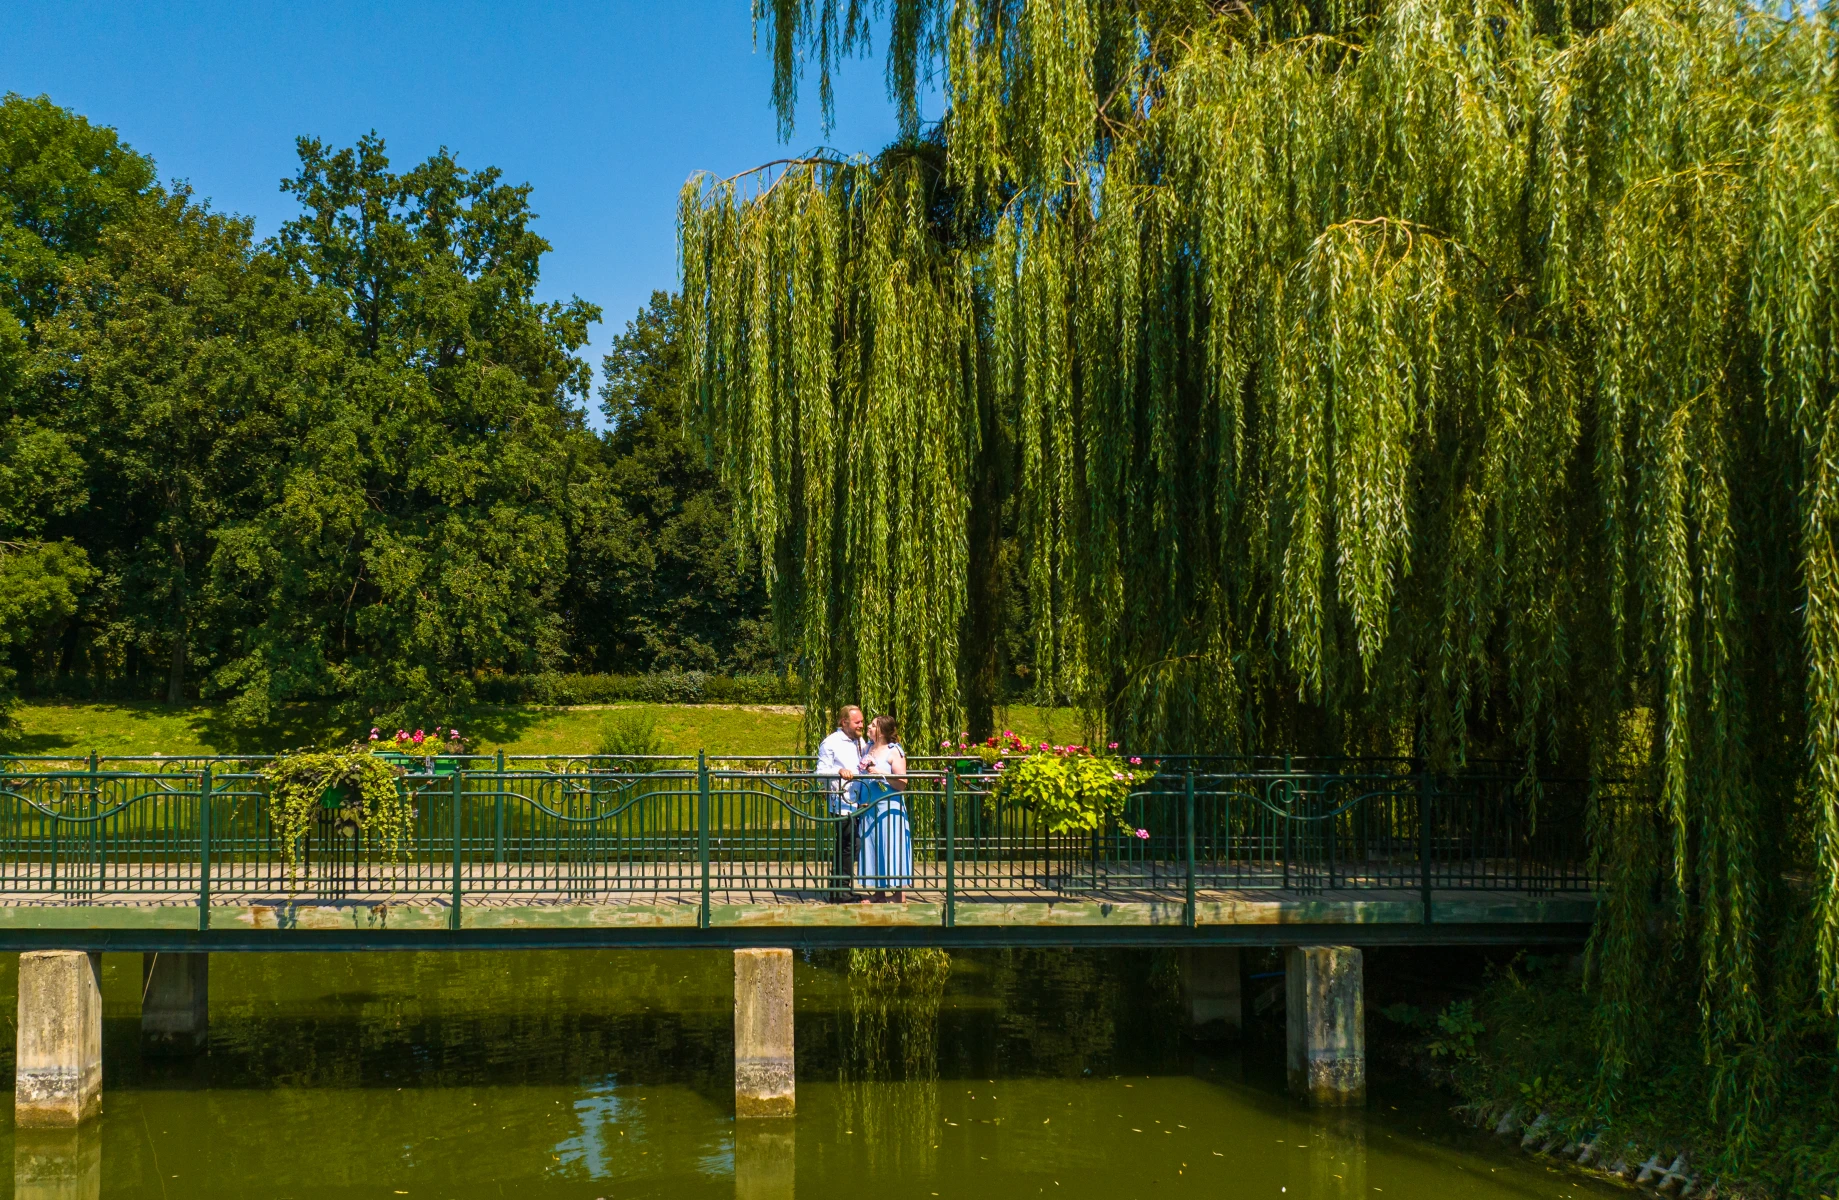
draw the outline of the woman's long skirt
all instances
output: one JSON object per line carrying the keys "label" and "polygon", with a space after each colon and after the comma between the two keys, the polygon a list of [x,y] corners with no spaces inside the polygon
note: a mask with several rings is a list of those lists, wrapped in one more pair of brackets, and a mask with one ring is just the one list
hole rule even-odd
{"label": "woman's long skirt", "polygon": [[858,836],[855,887],[879,891],[909,889],[913,886],[913,856],[909,816],[899,793],[880,781],[864,781],[858,798],[866,806],[857,817]]}

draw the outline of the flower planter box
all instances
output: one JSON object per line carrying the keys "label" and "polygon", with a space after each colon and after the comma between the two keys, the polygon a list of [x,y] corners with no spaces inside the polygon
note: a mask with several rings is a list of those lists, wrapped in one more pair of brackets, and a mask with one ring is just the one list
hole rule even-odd
{"label": "flower planter box", "polygon": [[394,751],[377,751],[375,757],[411,773],[429,773],[437,775],[451,775],[461,770],[460,758],[450,756],[434,755],[431,760],[428,756],[420,756]]}

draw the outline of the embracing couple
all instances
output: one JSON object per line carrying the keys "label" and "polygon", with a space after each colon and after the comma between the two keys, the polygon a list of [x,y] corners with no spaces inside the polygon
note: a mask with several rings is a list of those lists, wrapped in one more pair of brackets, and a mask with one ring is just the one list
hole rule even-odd
{"label": "embracing couple", "polygon": [[838,728],[821,742],[815,773],[833,778],[829,793],[830,814],[838,818],[832,886],[833,897],[845,900],[854,889],[873,890],[875,902],[885,901],[890,890],[896,903],[904,901],[904,890],[912,886],[912,843],[909,817],[902,795],[906,788],[906,756],[897,741],[895,718],[883,714],[865,725],[861,707],[847,705],[838,714]]}

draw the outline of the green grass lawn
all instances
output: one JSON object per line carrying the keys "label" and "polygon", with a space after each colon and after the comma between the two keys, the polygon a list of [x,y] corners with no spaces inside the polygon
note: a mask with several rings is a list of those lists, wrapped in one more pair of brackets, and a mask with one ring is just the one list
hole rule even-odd
{"label": "green grass lawn", "polygon": [[[210,707],[171,707],[156,703],[24,703],[14,710],[22,729],[0,738],[0,754],[165,754],[256,753],[335,744],[367,733],[332,720],[323,709],[297,705],[274,724],[252,729],[231,724]],[[599,749],[612,727],[650,724],[659,754],[694,754],[700,749],[720,755],[767,756],[801,752],[801,710],[786,707],[622,704],[608,707],[543,708],[532,706],[477,709],[461,727],[474,751],[538,754],[589,753]],[[1013,706],[998,712],[998,724],[1030,739],[1061,740],[1081,737],[1074,710]]]}

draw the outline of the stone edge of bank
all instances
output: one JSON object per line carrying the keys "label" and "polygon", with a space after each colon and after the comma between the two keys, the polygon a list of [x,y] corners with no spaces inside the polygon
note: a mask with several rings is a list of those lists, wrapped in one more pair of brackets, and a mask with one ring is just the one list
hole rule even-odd
{"label": "stone edge of bank", "polygon": [[1630,1184],[1646,1193],[1688,1200],[1768,1200],[1768,1193],[1703,1176],[1691,1168],[1689,1151],[1676,1142],[1670,1150],[1662,1143],[1650,1149],[1635,1140],[1606,1144],[1610,1132],[1604,1127],[1582,1136],[1561,1131],[1578,1127],[1580,1123],[1552,1110],[1537,1111],[1529,1120],[1522,1106],[1509,1102],[1483,1101],[1455,1106],[1458,1117],[1503,1139],[1518,1137],[1521,1152],[1545,1159],[1555,1158],[1581,1173]]}

